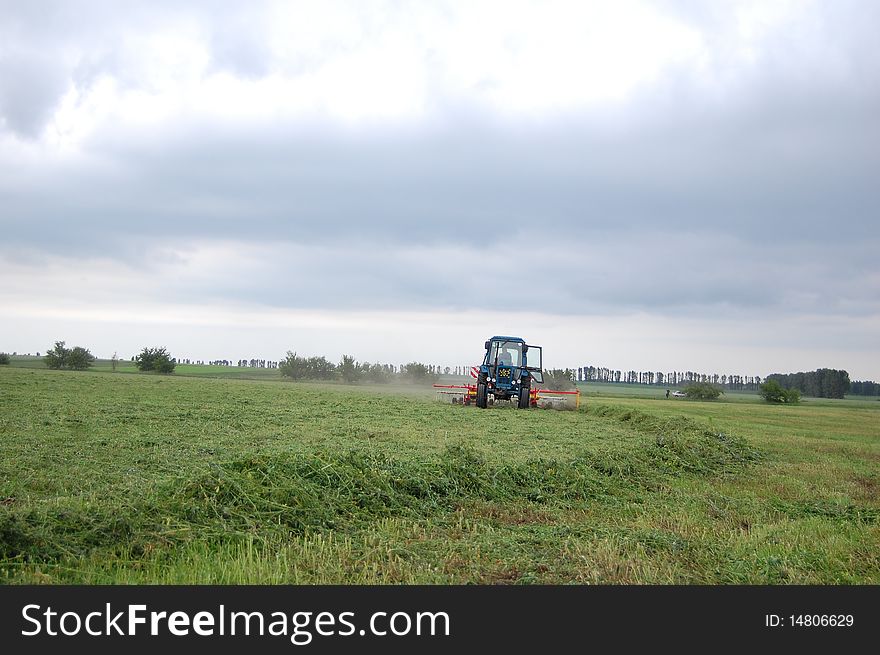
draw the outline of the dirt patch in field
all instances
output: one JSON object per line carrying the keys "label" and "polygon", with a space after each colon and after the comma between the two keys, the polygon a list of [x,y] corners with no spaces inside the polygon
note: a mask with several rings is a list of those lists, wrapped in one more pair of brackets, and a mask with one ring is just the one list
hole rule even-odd
{"label": "dirt patch in field", "polygon": [[858,476],[853,479],[860,491],[859,495],[860,499],[875,501],[880,499],[880,479],[875,475],[871,475],[867,476]]}
{"label": "dirt patch in field", "polygon": [[551,524],[557,520],[549,513],[538,508],[527,506],[508,506],[493,504],[476,503],[462,506],[458,508],[469,517],[475,519],[489,520],[493,522],[508,525]]}
{"label": "dirt patch in field", "polygon": [[518,568],[514,567],[504,566],[502,562],[496,562],[501,568],[488,571],[481,575],[479,584],[515,584],[519,582],[522,577],[522,573]]}

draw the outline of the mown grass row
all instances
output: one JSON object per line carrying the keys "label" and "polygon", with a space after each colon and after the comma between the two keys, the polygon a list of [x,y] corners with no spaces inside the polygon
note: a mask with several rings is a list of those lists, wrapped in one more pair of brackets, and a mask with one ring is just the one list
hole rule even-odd
{"label": "mown grass row", "polygon": [[741,440],[687,426],[677,430],[668,422],[663,432],[635,453],[589,452],[568,461],[538,459],[512,464],[491,464],[471,448],[455,446],[423,462],[396,459],[383,454],[359,451],[258,455],[214,465],[196,476],[166,480],[152,496],[126,505],[95,499],[8,509],[0,513],[0,558],[6,561],[47,562],[64,558],[90,556],[95,549],[133,553],[194,539],[220,543],[245,537],[257,541],[324,530],[351,531],[387,517],[422,518],[448,511],[466,502],[531,503],[562,506],[585,502],[608,504],[640,501],[645,491],[655,488],[667,477],[684,474],[717,475],[736,470],[757,458],[757,452]]}

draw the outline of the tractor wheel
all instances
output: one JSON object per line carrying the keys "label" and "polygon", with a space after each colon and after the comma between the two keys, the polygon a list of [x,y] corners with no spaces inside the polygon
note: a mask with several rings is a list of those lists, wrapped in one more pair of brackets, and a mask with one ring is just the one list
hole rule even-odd
{"label": "tractor wheel", "polygon": [[518,409],[528,409],[530,406],[530,385],[522,385],[519,391],[518,404]]}
{"label": "tractor wheel", "polygon": [[483,409],[487,408],[488,402],[488,394],[487,381],[485,375],[480,375],[477,383],[476,398],[476,406]]}

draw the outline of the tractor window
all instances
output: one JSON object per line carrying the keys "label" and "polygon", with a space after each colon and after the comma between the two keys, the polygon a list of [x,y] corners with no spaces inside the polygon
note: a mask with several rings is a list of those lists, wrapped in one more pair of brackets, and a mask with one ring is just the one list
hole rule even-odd
{"label": "tractor window", "polygon": [[503,341],[496,341],[492,343],[490,360],[493,364],[496,360],[501,365],[518,367],[521,365],[522,355],[521,343],[517,342]]}
{"label": "tractor window", "polygon": [[529,345],[526,357],[527,363],[527,368],[540,372],[542,369],[542,348],[539,346],[535,346]]}

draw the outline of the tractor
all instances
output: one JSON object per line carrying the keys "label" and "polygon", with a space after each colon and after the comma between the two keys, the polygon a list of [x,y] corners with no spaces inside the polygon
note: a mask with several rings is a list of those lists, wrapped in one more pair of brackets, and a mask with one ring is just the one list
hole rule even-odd
{"label": "tractor", "polygon": [[531,386],[533,381],[539,384],[543,383],[542,366],[542,350],[540,346],[530,346],[520,337],[494,336],[485,342],[486,353],[477,375],[475,404],[480,408],[487,408],[491,396],[493,401],[504,400],[514,400],[519,409],[529,409],[535,399]]}

